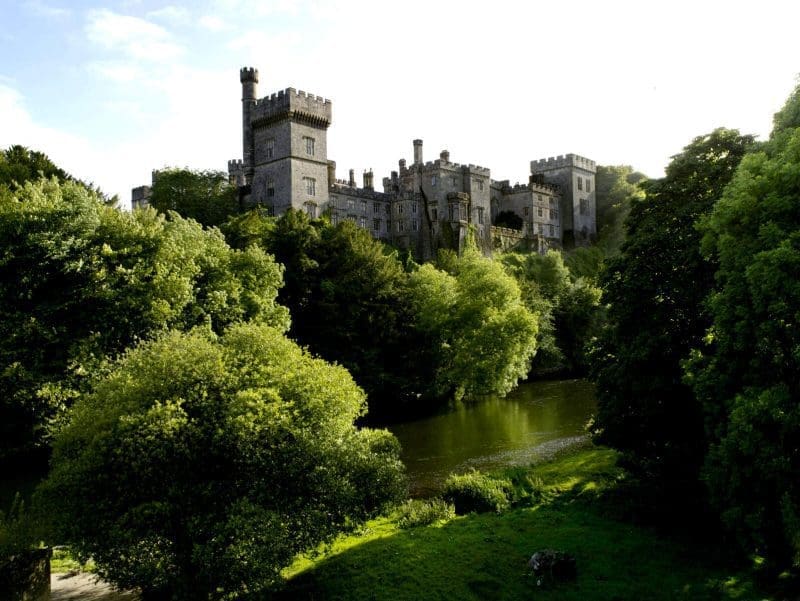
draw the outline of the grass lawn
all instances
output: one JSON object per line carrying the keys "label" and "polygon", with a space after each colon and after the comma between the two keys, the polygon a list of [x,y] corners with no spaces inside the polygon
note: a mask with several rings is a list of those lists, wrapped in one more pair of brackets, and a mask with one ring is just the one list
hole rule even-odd
{"label": "grass lawn", "polygon": [[[401,530],[392,516],[371,521],[360,533],[339,538],[330,549],[315,558],[301,557],[285,573],[289,581],[281,599],[420,600],[514,599],[569,600],[605,599],[609,600],[734,599],[768,599],[756,591],[748,576],[713,560],[719,549],[693,546],[660,536],[653,531],[612,518],[597,499],[624,479],[624,472],[615,467],[615,452],[600,448],[583,449],[529,470],[538,487],[537,499],[499,514],[471,514],[430,526]],[[577,558],[577,581],[540,587],[526,565],[533,552],[547,548],[569,552]]]}

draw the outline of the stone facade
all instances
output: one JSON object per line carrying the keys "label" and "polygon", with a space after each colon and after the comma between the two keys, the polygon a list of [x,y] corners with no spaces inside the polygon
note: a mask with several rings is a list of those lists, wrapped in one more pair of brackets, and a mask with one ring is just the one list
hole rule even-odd
{"label": "stone facade", "polygon": [[[594,184],[595,162],[573,154],[531,162],[529,182],[521,185],[492,180],[489,168],[453,162],[445,149],[435,161],[423,161],[423,140],[413,140],[413,161],[399,160],[398,169],[382,179],[383,191],[375,190],[373,171],[364,171],[360,188],[351,168],[348,179],[336,179],[336,164],[327,156],[327,130],[332,121],[332,101],[291,88],[258,99],[258,70],[244,67],[240,72],[242,91],[243,143],[242,158],[227,162],[230,181],[238,186],[243,206],[264,206],[270,214],[279,215],[291,207],[317,218],[327,213],[333,224],[350,219],[375,237],[412,252],[417,259],[430,259],[441,248],[462,249],[470,230],[486,255],[494,250],[524,247],[544,252],[549,248],[589,243],[597,232]],[[512,211],[523,220],[522,231],[492,225],[501,211]]]}

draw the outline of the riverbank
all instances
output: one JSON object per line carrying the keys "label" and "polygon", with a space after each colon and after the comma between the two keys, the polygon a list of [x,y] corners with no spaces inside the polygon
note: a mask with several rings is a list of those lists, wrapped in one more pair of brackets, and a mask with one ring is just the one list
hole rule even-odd
{"label": "riverbank", "polygon": [[[281,599],[401,600],[406,599],[504,599],[581,600],[592,599],[647,600],[696,599],[769,599],[756,591],[749,575],[724,563],[722,549],[706,544],[690,544],[660,536],[655,531],[626,522],[608,503],[609,494],[625,482],[626,474],[616,466],[614,451],[589,446],[527,470],[528,481],[536,483],[537,492],[501,514],[470,514],[429,526],[400,530],[396,516],[372,520],[359,533],[339,538],[327,552],[315,557],[300,558],[285,573],[289,581]],[[548,548],[565,551],[577,558],[577,581],[541,587],[531,574],[526,562],[534,552]]]}

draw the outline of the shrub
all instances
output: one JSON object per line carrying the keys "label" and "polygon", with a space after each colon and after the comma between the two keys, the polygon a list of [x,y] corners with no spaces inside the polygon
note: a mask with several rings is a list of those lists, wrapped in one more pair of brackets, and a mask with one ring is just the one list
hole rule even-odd
{"label": "shrub", "polygon": [[29,550],[35,547],[37,542],[37,534],[35,530],[34,522],[31,517],[25,510],[24,504],[17,493],[7,513],[0,511],[0,562],[12,556]]}
{"label": "shrub", "polygon": [[510,480],[493,478],[474,470],[466,474],[449,476],[445,482],[443,498],[454,505],[456,514],[461,515],[471,512],[484,512],[491,511],[500,512],[510,505],[509,496],[513,488]]}
{"label": "shrub", "polygon": [[313,358],[273,327],[249,324],[231,327],[221,338],[202,330],[187,334],[174,332],[135,348],[93,381],[92,392],[77,403],[70,422],[56,438],[51,474],[37,494],[52,516],[55,534],[76,553],[79,560],[94,557],[98,575],[123,588],[141,587],[147,599],[229,599],[267,592],[281,582],[281,572],[299,552],[314,548],[401,498],[405,491],[397,440],[386,431],[358,429],[352,424],[365,410],[365,395],[344,369]]}
{"label": "shrub", "polygon": [[413,499],[407,501],[400,506],[399,511],[400,516],[397,522],[399,527],[404,529],[429,525],[439,521],[445,521],[451,519],[455,516],[455,509],[453,505],[440,498],[434,498],[425,500]]}

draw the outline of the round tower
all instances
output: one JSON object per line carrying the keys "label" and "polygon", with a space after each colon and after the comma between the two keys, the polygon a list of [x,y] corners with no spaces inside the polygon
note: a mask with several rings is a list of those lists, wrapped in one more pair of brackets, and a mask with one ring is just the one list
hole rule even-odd
{"label": "round tower", "polygon": [[256,102],[257,98],[258,70],[250,67],[245,67],[240,70],[240,81],[242,85],[242,105],[243,127],[243,162],[245,174],[248,183],[252,181],[253,167],[253,132],[251,124],[252,112]]}

